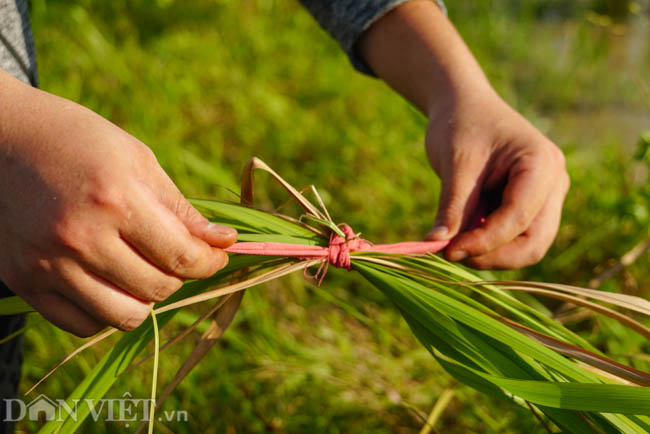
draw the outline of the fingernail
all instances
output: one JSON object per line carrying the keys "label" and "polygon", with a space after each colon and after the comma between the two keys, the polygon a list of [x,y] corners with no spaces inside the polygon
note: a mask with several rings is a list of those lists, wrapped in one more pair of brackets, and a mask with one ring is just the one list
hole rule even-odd
{"label": "fingernail", "polygon": [[237,233],[236,229],[226,226],[213,223],[208,224],[208,231],[223,237],[236,237],[238,233]]}
{"label": "fingernail", "polygon": [[449,233],[449,231],[448,227],[442,225],[440,226],[436,226],[427,234],[425,238],[428,239],[432,239],[441,240],[446,239]]}
{"label": "fingernail", "polygon": [[458,250],[451,253],[450,252],[449,259],[452,261],[460,261],[464,259],[468,256],[467,252],[462,250]]}

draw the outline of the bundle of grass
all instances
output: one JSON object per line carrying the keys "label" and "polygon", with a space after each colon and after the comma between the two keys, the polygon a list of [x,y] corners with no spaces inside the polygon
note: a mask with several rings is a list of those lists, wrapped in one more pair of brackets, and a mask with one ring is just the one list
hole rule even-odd
{"label": "bundle of grass", "polygon": [[[166,325],[180,308],[214,299],[218,299],[194,325],[162,346],[161,351],[185,336],[201,321],[212,317],[212,322],[189,357],[157,400],[158,405],[202,358],[230,324],[242,299],[245,289],[296,271],[318,266],[321,279],[328,265],[344,266],[362,275],[393,302],[419,340],[439,363],[456,379],[484,393],[501,397],[528,408],[551,432],[553,425],[565,432],[578,433],[605,432],[650,433],[650,375],[609,359],[590,343],[513,295],[514,291],[523,291],[579,305],[611,318],[649,339],[650,330],[630,316],[602,304],[650,316],[650,303],[640,298],[562,285],[527,282],[484,282],[466,270],[435,255],[421,251],[370,245],[360,241],[347,227],[344,232],[331,219],[315,190],[318,208],[260,160],[252,159],[246,166],[242,182],[242,204],[194,199],[193,204],[212,221],[238,228],[240,243],[230,250],[243,253],[233,254],[227,267],[208,279],[188,282],[170,298],[156,305],[151,319],[124,336],[67,398],[70,405],[76,400],[102,397],[121,374],[157,353],[135,360],[151,340],[157,341],[157,327]],[[264,169],[287,190],[304,210],[305,215],[297,219],[252,208],[254,169]],[[82,405],[74,416],[48,422],[40,432],[75,432],[91,410]],[[5,314],[30,310],[19,298],[3,300],[0,311]],[[91,340],[53,368],[51,372],[75,354],[116,331],[111,329]]]}

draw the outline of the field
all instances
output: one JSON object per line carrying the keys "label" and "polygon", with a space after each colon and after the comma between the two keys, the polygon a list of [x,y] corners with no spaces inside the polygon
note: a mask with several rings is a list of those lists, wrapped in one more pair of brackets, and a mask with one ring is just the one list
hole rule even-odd
{"label": "field", "polygon": [[[294,0],[98,1],[32,0],[31,5],[42,88],[88,106],[148,144],[186,196],[235,199],[240,171],[248,158],[257,155],[297,187],[316,185],[335,221],[345,221],[376,243],[420,238],[428,231],[435,215],[439,183],[429,167],[422,144],[426,119],[378,80],[355,73],[337,46]],[[187,420],[163,421],[156,426],[159,433],[263,433],[419,433],[439,396],[454,392],[432,433],[525,433],[546,432],[528,410],[509,402],[492,399],[454,382],[417,342],[390,303],[355,275],[331,270],[321,288],[299,274],[247,292],[243,306],[223,340],[165,403],[163,410],[187,411]],[[513,272],[485,273],[486,278],[498,277],[559,282],[648,296],[650,255],[642,255],[626,268],[593,282],[650,235],[650,2],[602,1],[448,1],[449,14],[500,94],[560,146],[566,154],[572,182],[559,235],[547,257],[536,266]],[[650,345],[611,322],[554,304],[541,305],[620,360],[648,370]],[[40,322],[27,331],[22,389],[26,390],[56,362],[83,342]],[[103,354],[110,342],[99,345],[71,361],[29,396],[65,397]],[[108,396],[149,397],[150,362],[122,378]],[[161,354],[160,385],[168,383],[193,346],[195,335]],[[279,188],[260,188],[259,203],[269,209],[287,200]],[[83,432],[130,432],[123,422],[86,423]],[[166,338],[194,321],[200,309],[180,313],[174,325],[163,331]],[[20,428],[29,433],[39,425],[31,421]]]}

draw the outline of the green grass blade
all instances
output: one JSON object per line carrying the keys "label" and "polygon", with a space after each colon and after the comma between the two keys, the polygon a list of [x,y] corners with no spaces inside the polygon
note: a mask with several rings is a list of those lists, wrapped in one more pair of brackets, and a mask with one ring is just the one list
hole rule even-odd
{"label": "green grass blade", "polygon": [[11,296],[0,300],[0,316],[9,315],[13,315],[25,313],[34,312],[34,309],[21,298],[17,296]]}
{"label": "green grass blade", "polygon": [[[100,399],[108,392],[117,379],[130,365],[140,353],[154,337],[153,323],[151,318],[134,330],[123,335],[120,339],[66,399],[67,405],[74,409],[76,399],[79,403],[75,417],[70,416],[61,420],[51,420],[38,433],[70,433],[75,432],[90,414],[90,407],[85,404],[85,399]],[[157,307],[166,305],[208,289],[218,284],[230,281],[235,273],[247,267],[262,266],[270,260],[266,257],[238,255],[233,256],[227,267],[208,279],[188,282],[180,289],[166,300],[158,304]],[[177,310],[172,310],[157,315],[158,326],[163,327],[172,319]]]}
{"label": "green grass blade", "polygon": [[204,215],[209,219],[235,228],[242,231],[252,233],[272,233],[286,235],[295,235],[309,237],[315,235],[314,232],[302,226],[260,210],[235,204],[211,200],[191,199],[190,202]]}

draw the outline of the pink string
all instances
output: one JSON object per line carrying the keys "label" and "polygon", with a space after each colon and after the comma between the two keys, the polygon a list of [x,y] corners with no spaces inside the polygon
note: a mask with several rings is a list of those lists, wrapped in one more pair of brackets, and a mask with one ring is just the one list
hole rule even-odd
{"label": "pink string", "polygon": [[[224,250],[229,253],[269,256],[289,257],[303,259],[313,259],[324,258],[323,262],[313,277],[318,278],[319,286],[327,272],[329,264],[351,271],[351,259],[350,254],[354,252],[370,252],[407,255],[414,254],[420,254],[437,253],[445,248],[451,240],[433,241],[416,241],[374,245],[368,241],[357,236],[349,225],[344,223],[339,226],[346,237],[343,237],[334,232],[331,233],[328,247],[268,242],[238,242]],[[479,201],[476,212],[468,228],[475,229],[485,224],[488,207],[486,201]]]}
{"label": "pink string", "polygon": [[436,253],[442,250],[449,244],[449,240],[441,241],[424,241],[404,242],[392,244],[384,244],[374,245],[368,241],[356,236],[352,229],[347,224],[343,224],[341,229],[345,237],[332,232],[328,247],[290,244],[269,242],[239,242],[225,249],[225,252],[241,254],[271,256],[292,257],[302,259],[316,259],[321,258],[326,259],[324,268],[320,268],[316,275],[320,275],[319,284],[327,271],[327,266],[330,264],[336,267],[345,268],[350,272],[351,266],[350,252],[368,252],[402,254],[419,254]]}

